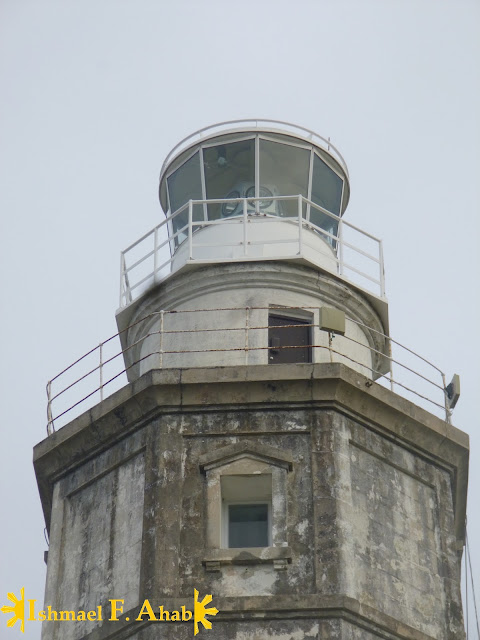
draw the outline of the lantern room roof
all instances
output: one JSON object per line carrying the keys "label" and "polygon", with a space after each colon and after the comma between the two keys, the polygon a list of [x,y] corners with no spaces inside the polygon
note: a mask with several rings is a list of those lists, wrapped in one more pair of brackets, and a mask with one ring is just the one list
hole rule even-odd
{"label": "lantern room roof", "polygon": [[226,121],[205,127],[194,132],[181,140],[168,154],[163,163],[160,174],[159,196],[164,211],[169,210],[166,192],[166,178],[191,156],[194,151],[203,145],[221,144],[230,138],[232,142],[244,134],[262,134],[271,136],[279,141],[288,141],[292,144],[308,145],[312,147],[336,169],[338,173],[343,174],[347,187],[348,194],[349,175],[346,162],[339,150],[326,138],[307,128],[287,122],[268,119],[244,119]]}

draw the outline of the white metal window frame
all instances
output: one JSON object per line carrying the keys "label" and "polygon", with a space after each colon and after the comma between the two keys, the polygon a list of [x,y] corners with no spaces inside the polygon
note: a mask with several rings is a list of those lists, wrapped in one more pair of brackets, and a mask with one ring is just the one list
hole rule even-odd
{"label": "white metal window frame", "polygon": [[[324,158],[316,151],[312,145],[311,152],[310,170],[309,179],[309,185],[308,200],[313,201],[311,195],[312,188],[313,184],[313,172],[314,156],[316,155],[320,161],[327,165],[342,181],[342,186],[340,202],[340,209],[338,215],[331,211],[330,213],[334,213],[334,215],[342,216],[345,188],[345,177],[340,174],[332,165],[328,160]],[[311,205],[309,204],[306,206],[308,207],[307,220],[310,221],[310,209]]]}
{"label": "white metal window frame", "polygon": [[[176,212],[172,212],[171,201],[170,197],[168,179],[179,170],[192,158],[198,153],[199,155],[201,185],[202,189],[202,200],[205,200],[205,183],[203,175],[204,175],[203,166],[203,155],[202,148],[195,148],[182,162],[165,177],[165,185],[167,201],[168,211],[170,215],[167,214],[167,225],[168,235],[171,240],[170,243],[170,253],[172,257],[176,249],[181,243],[176,246],[174,235],[173,223],[171,214]],[[206,221],[206,205],[204,205],[204,218]],[[179,209],[183,206],[182,204]]]}
{"label": "white metal window frame", "polygon": [[[237,137],[228,140],[225,144],[229,144],[251,140],[255,140],[254,145],[254,170],[255,192],[255,197],[258,197],[257,190],[257,152],[258,142],[257,140],[258,136],[256,135],[249,135]],[[204,167],[203,161],[201,166],[202,175],[204,199],[207,200],[206,187],[206,183]],[[203,157],[203,150],[216,147],[223,143],[215,142],[206,143],[201,146],[202,152],[202,159]],[[208,204],[205,204],[205,220],[208,220],[207,210]]]}
{"label": "white metal window frame", "polygon": [[[203,153],[205,149],[212,148],[220,145],[218,141],[214,142],[207,142],[196,147],[180,163],[173,168],[161,179],[164,180],[166,193],[168,210],[167,215],[167,226],[170,239],[174,234],[172,219],[172,215],[176,212],[172,210],[169,189],[169,178],[186,164],[186,163],[199,152],[200,168],[200,174],[202,193],[202,200],[207,200],[206,189],[206,182],[204,168],[204,158]],[[227,140],[224,144],[229,144],[235,142],[239,142],[256,139],[259,136],[255,135],[233,136],[226,136]],[[171,254],[172,256],[181,243],[176,244],[173,238],[170,247]],[[203,205],[204,221],[208,221],[208,206],[205,201]],[[258,143],[256,140],[255,144],[255,173],[258,166],[257,157],[257,151]],[[257,175],[255,174],[255,184],[257,184]],[[255,197],[258,197],[256,186],[256,193]]]}

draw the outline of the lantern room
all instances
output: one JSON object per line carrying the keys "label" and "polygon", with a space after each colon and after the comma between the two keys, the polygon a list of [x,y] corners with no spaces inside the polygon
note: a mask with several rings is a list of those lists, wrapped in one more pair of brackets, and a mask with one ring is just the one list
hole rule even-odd
{"label": "lantern room", "polygon": [[343,215],[349,202],[350,188],[348,169],[342,155],[329,140],[306,128],[284,122],[269,120],[244,120],[225,122],[206,127],[181,140],[166,157],[160,173],[159,197],[166,219],[130,245],[121,255],[120,324],[124,328],[135,314],[135,307],[152,294],[155,288],[181,273],[201,270],[205,266],[254,263],[276,262],[283,265],[297,265],[312,268],[318,273],[329,276],[354,289],[370,302],[382,321],[384,329],[388,328],[388,311],[384,285],[383,252],[381,240],[344,220]]}
{"label": "lantern room", "polygon": [[[170,251],[174,255],[173,271],[190,259],[278,258],[292,253],[303,231],[311,232],[310,247],[316,251],[324,254],[324,260],[331,261],[337,248],[338,223],[348,203],[350,189],[346,165],[340,153],[325,139],[302,127],[267,121],[258,126],[258,120],[218,124],[191,136],[175,147],[164,162],[160,178],[160,202],[169,220]],[[195,242],[192,235],[201,230],[207,232],[202,235],[202,242]],[[250,229],[242,228],[242,218],[251,224]],[[190,247],[181,248],[190,236]]]}

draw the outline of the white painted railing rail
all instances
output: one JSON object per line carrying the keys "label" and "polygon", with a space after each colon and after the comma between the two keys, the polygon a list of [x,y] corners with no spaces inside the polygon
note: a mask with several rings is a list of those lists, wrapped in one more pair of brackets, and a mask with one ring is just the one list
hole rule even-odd
{"label": "white painted railing rail", "polygon": [[[158,329],[152,330],[126,349],[127,353],[138,348],[143,341],[154,336],[156,347],[129,364],[129,370],[152,358],[156,358],[155,368],[169,368],[165,363],[166,356],[173,354],[190,354],[232,352],[244,354],[244,362],[247,366],[252,353],[269,351],[268,340],[259,345],[254,332],[269,330],[268,324],[260,326],[251,323],[252,311],[273,311],[274,307],[234,308],[154,312],[136,323],[158,316]],[[391,338],[376,332],[401,355],[394,358],[391,354],[387,355],[353,339],[343,335],[345,348],[338,348],[331,334],[326,344],[315,343],[297,348],[311,347],[313,353],[330,353],[330,362],[338,355],[344,363],[362,372],[371,380],[371,384],[380,384],[418,404],[449,422],[451,413],[447,402],[445,374],[431,362]],[[56,430],[106,397],[127,384],[126,369],[122,352],[118,343],[120,334],[115,334],[86,353],[50,380],[47,385],[47,434],[51,435]],[[217,313],[222,311],[237,312],[242,320],[234,326],[198,329],[165,329],[164,318],[169,315]],[[374,356],[380,356],[388,361],[388,373],[383,373],[351,357],[352,350],[347,346],[354,342],[356,347],[367,350]],[[240,342],[241,346],[218,348],[202,348],[204,335],[217,332],[219,337],[218,344],[225,344],[221,339],[228,332],[237,332],[244,335]],[[198,349],[166,349],[166,339],[170,334],[198,334]],[[318,311],[318,307],[304,307],[310,312]],[[360,323],[347,318],[347,321],[365,327]],[[294,349],[298,347],[289,346],[282,348]],[[297,325],[292,324],[283,328],[290,328]],[[374,330],[367,326],[368,331]]]}
{"label": "white painted railing rail", "polygon": [[[275,246],[277,254],[269,259],[295,259],[303,256],[306,249],[316,251],[320,260],[327,257],[332,266],[331,272],[381,298],[385,298],[385,285],[382,241],[300,195],[274,197],[191,200],[129,246],[121,253],[120,276],[120,308],[128,305],[153,285],[160,282],[170,275],[179,249],[185,243],[188,248],[185,263],[241,262],[259,260],[258,256],[252,254],[252,248],[256,245]],[[236,242],[209,242],[198,232],[202,229],[232,224],[241,226]],[[280,240],[273,232],[270,238],[255,239],[251,223],[275,225],[280,221],[291,226],[291,236]],[[236,216],[212,220],[207,218],[207,206],[226,203],[241,204],[242,213]],[[262,201],[275,202],[296,202],[296,214],[289,217],[263,213],[259,205]],[[338,229],[336,235],[316,224],[312,220],[317,213],[332,221],[332,226]],[[325,241],[324,252],[311,244],[312,233]],[[225,258],[225,246],[241,248],[234,258]],[[197,250],[209,248],[209,257],[198,258]],[[195,219],[194,213],[199,211],[202,219]],[[284,250],[278,248],[283,244]]]}

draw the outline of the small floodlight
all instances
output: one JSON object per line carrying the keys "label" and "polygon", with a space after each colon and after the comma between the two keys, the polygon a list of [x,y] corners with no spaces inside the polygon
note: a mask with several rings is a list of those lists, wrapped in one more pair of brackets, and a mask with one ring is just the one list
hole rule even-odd
{"label": "small floodlight", "polygon": [[455,406],[460,396],[460,378],[458,374],[454,374],[454,375],[450,383],[446,386],[445,392],[447,397],[447,401],[449,409],[453,409]]}

